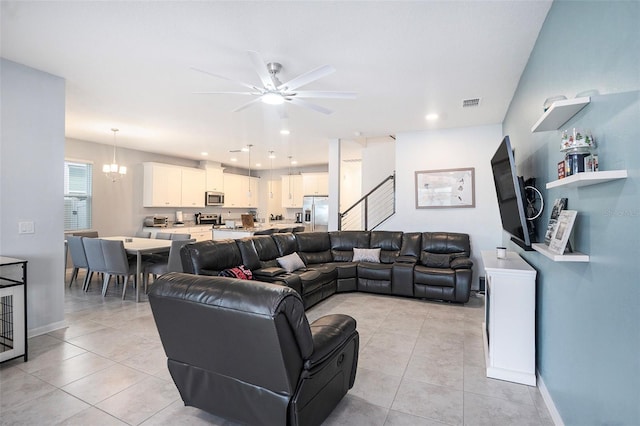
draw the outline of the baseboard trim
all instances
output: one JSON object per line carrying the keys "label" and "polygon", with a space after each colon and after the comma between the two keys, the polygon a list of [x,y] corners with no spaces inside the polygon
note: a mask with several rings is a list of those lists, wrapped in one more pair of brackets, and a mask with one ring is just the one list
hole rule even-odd
{"label": "baseboard trim", "polygon": [[67,322],[65,320],[57,322],[48,324],[44,326],[36,328],[30,329],[28,330],[27,335],[28,338],[32,338],[41,335],[60,329],[64,328],[68,326]]}
{"label": "baseboard trim", "polygon": [[559,426],[565,426],[563,421],[559,413],[539,372],[540,371],[536,371],[537,381],[537,385],[541,395],[546,405],[554,425]]}

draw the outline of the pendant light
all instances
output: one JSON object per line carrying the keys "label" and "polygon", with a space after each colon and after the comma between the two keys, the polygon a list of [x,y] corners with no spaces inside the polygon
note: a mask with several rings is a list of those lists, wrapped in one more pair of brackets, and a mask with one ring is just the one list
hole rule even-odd
{"label": "pendant light", "polygon": [[104,164],[102,170],[106,177],[110,179],[112,182],[116,182],[118,179],[123,177],[127,172],[127,168],[122,165],[118,165],[116,158],[116,133],[120,130],[116,128],[111,129],[114,135],[113,150],[113,158],[111,164]]}
{"label": "pendant light", "polygon": [[269,151],[270,167],[269,188],[269,198],[272,199],[273,197],[272,184],[273,186],[273,160],[275,157],[274,151]]}
{"label": "pendant light", "polygon": [[292,198],[292,187],[291,189],[292,183],[292,172],[291,168],[292,162],[292,156],[288,156],[289,162],[289,188],[288,199],[291,200]]}
{"label": "pendant light", "polygon": [[252,196],[251,189],[251,150],[252,144],[248,144],[247,147],[248,156],[249,164],[248,170],[249,172],[248,185],[248,189],[247,196],[250,200]]}

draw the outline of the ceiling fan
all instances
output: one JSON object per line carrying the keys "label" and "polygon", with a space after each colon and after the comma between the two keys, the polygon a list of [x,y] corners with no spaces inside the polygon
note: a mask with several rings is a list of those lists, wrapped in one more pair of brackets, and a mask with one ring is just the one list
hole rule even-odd
{"label": "ceiling fan", "polygon": [[229,92],[212,91],[194,92],[198,94],[228,94],[251,95],[258,97],[233,110],[235,112],[240,111],[258,102],[274,105],[289,103],[326,114],[332,114],[331,110],[304,100],[304,98],[355,99],[356,92],[319,91],[307,90],[296,90],[301,87],[335,72],[335,68],[329,65],[325,65],[300,75],[284,83],[278,79],[278,74],[282,69],[282,64],[275,62],[265,63],[259,53],[254,51],[247,51],[262,84],[262,87],[243,82],[204,70],[192,67],[193,70],[234,82],[251,90],[240,92],[235,91]]}

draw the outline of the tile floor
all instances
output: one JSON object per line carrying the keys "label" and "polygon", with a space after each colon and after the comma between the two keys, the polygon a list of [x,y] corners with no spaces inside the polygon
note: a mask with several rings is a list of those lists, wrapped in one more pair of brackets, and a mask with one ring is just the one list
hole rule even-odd
{"label": "tile floor", "polygon": [[[483,298],[474,296],[465,306],[361,293],[335,295],[307,312],[310,321],[329,313],[346,313],[357,319],[360,336],[360,355],[355,385],[323,424],[334,425],[553,425],[552,421],[537,388],[485,378],[481,325],[483,314]],[[29,340],[29,362],[14,360],[0,365],[0,425],[158,425],[199,424],[232,425],[232,423],[194,408],[184,406],[166,368],[166,359],[155,326],[148,302],[135,303],[129,298],[123,302],[114,288],[102,299],[96,280],[86,295],[75,285],[66,291],[65,303],[67,327]]]}

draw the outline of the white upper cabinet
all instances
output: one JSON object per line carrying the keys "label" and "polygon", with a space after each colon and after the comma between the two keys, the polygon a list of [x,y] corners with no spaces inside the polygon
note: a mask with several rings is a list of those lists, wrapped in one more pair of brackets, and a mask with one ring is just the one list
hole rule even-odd
{"label": "white upper cabinet", "polygon": [[224,176],[223,169],[215,168],[206,168],[206,191],[223,192],[224,190]]}
{"label": "white upper cabinet", "polygon": [[224,174],[224,188],[225,200],[224,207],[231,208],[258,208],[258,187],[259,179],[257,178],[234,174]]}
{"label": "white upper cabinet", "polygon": [[148,162],[143,163],[144,168],[143,191],[143,207],[190,207],[199,208],[204,207],[205,177],[205,170],[175,166],[167,164]]}
{"label": "white upper cabinet", "polygon": [[301,175],[281,175],[281,187],[282,207],[289,208],[301,208],[303,204],[303,179]]}
{"label": "white upper cabinet", "polygon": [[181,170],[179,167],[158,163],[144,163],[143,207],[181,207]]}
{"label": "white upper cabinet", "polygon": [[181,207],[189,207],[198,208],[205,207],[205,186],[206,174],[204,170],[198,169],[182,168],[181,171],[182,175],[181,184]]}
{"label": "white upper cabinet", "polygon": [[328,195],[329,189],[329,184],[328,173],[303,173],[302,178],[303,196],[310,195]]}

